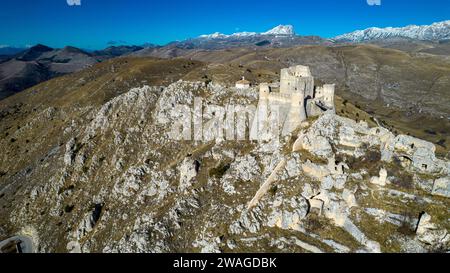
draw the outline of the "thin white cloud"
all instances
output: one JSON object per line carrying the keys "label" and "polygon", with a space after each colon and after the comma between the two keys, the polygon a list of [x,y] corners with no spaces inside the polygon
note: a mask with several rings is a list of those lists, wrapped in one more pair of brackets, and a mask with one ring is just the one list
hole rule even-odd
{"label": "thin white cloud", "polygon": [[0,48],[2,48],[11,47],[8,45],[4,45],[0,44]]}

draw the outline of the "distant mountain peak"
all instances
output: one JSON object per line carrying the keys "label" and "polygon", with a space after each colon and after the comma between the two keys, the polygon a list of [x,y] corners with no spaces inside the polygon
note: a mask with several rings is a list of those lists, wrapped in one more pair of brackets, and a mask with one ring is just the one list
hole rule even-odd
{"label": "distant mountain peak", "polygon": [[37,44],[37,45],[31,47],[20,53],[16,56],[17,59],[23,61],[30,61],[34,60],[40,56],[45,53],[53,50],[54,49],[47,46],[41,44]]}
{"label": "distant mountain peak", "polygon": [[429,41],[437,41],[450,39],[450,20],[438,22],[429,25],[409,25],[405,27],[390,27],[382,28],[374,27],[363,30],[359,30],[349,33],[337,36],[333,40],[340,41],[361,42],[374,40],[378,40],[390,38],[406,38]]}
{"label": "distant mountain peak", "polygon": [[33,46],[28,49],[28,50],[33,51],[39,51],[41,52],[50,51],[54,49],[52,48],[42,44],[37,44]]}
{"label": "distant mountain peak", "polygon": [[292,25],[279,25],[265,32],[260,33],[256,32],[239,32],[229,35],[218,32],[217,32],[210,34],[204,35],[200,35],[199,38],[212,39],[221,39],[233,37],[245,37],[261,35],[295,35],[294,28]]}
{"label": "distant mountain peak", "polygon": [[72,53],[79,53],[88,54],[85,52],[81,49],[76,47],[70,46],[66,46],[60,50],[63,52]]}
{"label": "distant mountain peak", "polygon": [[226,35],[219,32],[216,32],[211,34],[201,35],[198,37],[203,38],[221,38],[226,37],[231,35]]}
{"label": "distant mountain peak", "polygon": [[295,35],[294,27],[291,25],[280,25],[266,32],[262,33],[264,35]]}

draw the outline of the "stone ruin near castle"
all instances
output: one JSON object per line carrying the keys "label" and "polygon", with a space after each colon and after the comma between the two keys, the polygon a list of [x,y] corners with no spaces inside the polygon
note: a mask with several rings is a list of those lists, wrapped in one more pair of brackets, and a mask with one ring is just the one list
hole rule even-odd
{"label": "stone ruin near castle", "polygon": [[283,135],[288,134],[297,128],[300,123],[310,117],[319,115],[326,111],[335,111],[334,100],[335,84],[326,84],[322,86],[314,86],[314,79],[308,66],[297,65],[292,67],[282,69],[279,85],[264,83],[260,85],[258,109],[257,111],[259,124],[253,123],[253,131],[256,125],[261,130],[261,122],[263,122],[271,111],[278,110],[279,120],[282,130]]}

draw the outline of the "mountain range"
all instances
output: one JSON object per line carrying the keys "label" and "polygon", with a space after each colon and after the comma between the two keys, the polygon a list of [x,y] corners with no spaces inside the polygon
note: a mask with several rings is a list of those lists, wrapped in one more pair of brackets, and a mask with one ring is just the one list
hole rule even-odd
{"label": "mountain range", "polygon": [[[404,38],[425,41],[442,41],[450,39],[450,20],[438,22],[429,25],[411,25],[404,27],[390,27],[382,28],[374,27],[362,30],[356,30],[356,31],[340,35],[330,39],[332,42],[363,42],[396,38]],[[217,32],[212,34],[204,35],[200,35],[197,39],[239,39],[245,37],[272,36],[270,35],[290,37],[297,36],[292,25],[280,25],[265,32],[260,33],[254,32],[239,32],[228,35]]]}
{"label": "mountain range", "polygon": [[0,61],[0,99],[7,97],[39,83],[55,77],[78,71],[91,66],[99,62],[138,50],[142,49],[142,47],[132,46],[109,47],[103,50],[90,53],[74,47],[68,46],[61,49],[56,49],[43,45],[39,44],[11,56],[4,56]]}
{"label": "mountain range", "polygon": [[26,49],[23,48],[20,48],[12,47],[4,45],[0,45],[0,58],[3,57],[10,55],[13,55],[18,53]]}
{"label": "mountain range", "polygon": [[142,51],[133,53],[133,55],[140,56],[157,56],[161,55],[165,57],[171,57],[187,50],[218,50],[222,49],[243,47],[262,48],[284,48],[302,45],[332,45],[331,41],[317,36],[302,36],[296,34],[292,25],[280,25],[265,32],[241,32],[230,34],[225,34],[217,32],[212,34],[201,35],[195,38],[191,38],[183,41],[178,41],[172,42],[162,47],[157,47],[147,48]]}
{"label": "mountain range", "polygon": [[359,30],[338,36],[333,39],[336,41],[363,42],[376,40],[380,40],[392,38],[406,38],[425,41],[435,41],[450,40],[450,20],[439,22],[428,25],[416,26],[418,25],[411,25],[404,27],[392,28],[394,27],[380,28],[374,27],[363,30]]}
{"label": "mountain range", "polygon": [[200,35],[199,38],[211,39],[224,38],[228,38],[232,37],[235,38],[239,37],[256,36],[261,35],[259,36],[270,35],[279,35],[292,36],[296,35],[294,29],[295,28],[291,25],[280,25],[278,26],[265,32],[260,33],[254,32],[242,32],[234,33],[230,35],[223,34],[218,32],[212,34],[206,35]]}

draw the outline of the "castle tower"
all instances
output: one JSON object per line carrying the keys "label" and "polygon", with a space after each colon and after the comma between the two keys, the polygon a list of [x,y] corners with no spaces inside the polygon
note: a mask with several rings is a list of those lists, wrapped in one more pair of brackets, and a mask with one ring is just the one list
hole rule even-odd
{"label": "castle tower", "polygon": [[306,120],[307,116],[306,115],[306,110],[304,102],[305,101],[303,93],[296,93],[291,95],[291,101],[290,110],[283,126],[283,130],[282,131],[283,135],[286,135],[290,133],[295,130],[302,121]]}
{"label": "castle tower", "polygon": [[261,83],[260,86],[259,95],[260,99],[268,99],[269,94],[271,93],[271,89],[268,83]]}
{"label": "castle tower", "polygon": [[313,97],[314,87],[314,79],[311,74],[309,67],[300,65],[287,68],[281,70],[280,79],[280,93],[284,93],[289,94],[293,93],[304,92],[304,97]]}
{"label": "castle tower", "polygon": [[331,110],[332,108],[334,111],[335,106],[334,101],[335,88],[335,84],[325,84],[323,87],[323,95],[322,100],[324,104],[327,108]]}
{"label": "castle tower", "polygon": [[314,90],[314,79],[311,74],[309,67],[299,65],[288,68],[282,69],[280,75],[280,87],[278,92],[276,87],[272,88],[272,86],[266,83],[260,84],[259,93],[259,100],[255,117],[252,122],[251,135],[252,139],[256,140],[263,136],[265,131],[276,123],[273,119],[274,113],[279,115],[279,119],[278,126],[281,126],[282,134],[286,135],[294,131],[307,117],[320,115],[326,111],[335,111],[334,100],[335,84],[327,84]]}
{"label": "castle tower", "polygon": [[323,88],[322,86],[318,86],[315,88],[314,97],[312,98],[318,99],[322,99],[323,97]]}
{"label": "castle tower", "polygon": [[269,115],[269,97],[271,89],[268,83],[261,83],[259,91],[259,99],[257,107],[252,123],[250,131],[250,140],[261,140],[261,134],[265,128],[267,128],[268,119]]}

